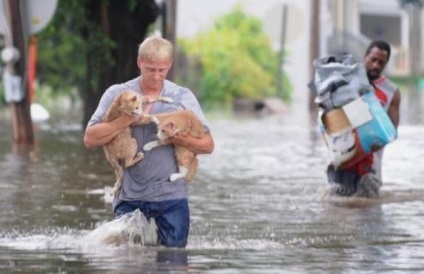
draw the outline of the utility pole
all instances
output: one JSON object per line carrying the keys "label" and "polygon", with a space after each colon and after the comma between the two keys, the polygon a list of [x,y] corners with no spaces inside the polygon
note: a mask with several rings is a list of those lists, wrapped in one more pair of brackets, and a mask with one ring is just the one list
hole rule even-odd
{"label": "utility pole", "polygon": [[26,36],[24,32],[21,10],[21,0],[4,0],[6,18],[10,27],[10,33],[5,35],[6,53],[3,50],[2,57],[7,60],[4,80],[6,88],[6,98],[9,97],[12,108],[12,117],[14,143],[20,145],[34,145],[34,137],[33,128],[30,111],[30,104],[28,94],[28,87],[26,73]]}
{"label": "utility pole", "polygon": [[287,28],[288,10],[288,6],[285,4],[283,4],[282,7],[281,23],[280,36],[280,50],[278,56],[278,60],[277,75],[276,79],[277,95],[281,97],[282,99],[284,93],[283,90],[283,80],[282,82],[284,72],[285,54],[286,40]]}
{"label": "utility pole", "polygon": [[422,0],[401,0],[401,7],[405,9],[408,15],[409,21],[409,40],[410,48],[409,52],[410,62],[410,74],[415,77],[419,76],[423,73],[422,69],[422,63],[423,59],[422,56],[423,52],[422,48],[423,48],[421,28],[422,14],[422,9],[424,4]]}
{"label": "utility pole", "polygon": [[[319,57],[320,53],[320,0],[311,0],[310,26],[310,39],[311,39],[309,51],[309,65],[310,63],[309,79],[313,80],[314,76],[314,72],[313,63],[314,60]],[[315,102],[314,104],[315,95],[310,90],[309,95],[309,112],[315,111]]]}
{"label": "utility pole", "polygon": [[177,59],[175,55],[176,51],[176,28],[177,6],[177,0],[165,0],[162,4],[162,30],[163,36],[173,44],[174,48],[174,63],[169,72],[167,78],[170,80],[174,80],[175,75],[175,71],[176,63]]}
{"label": "utility pole", "polygon": [[27,0],[0,0],[0,5],[3,5],[0,16],[4,17],[4,24],[0,24],[0,33],[4,35],[5,47],[1,52],[1,60],[6,63],[4,73],[2,76],[4,85],[6,102],[11,103],[12,113],[13,139],[15,145],[34,145],[34,136],[33,127],[30,109],[31,99],[29,92],[28,74],[27,70],[28,66],[27,56],[28,54],[27,45],[29,35],[37,32],[46,26],[54,14],[56,9],[58,0],[29,1]]}

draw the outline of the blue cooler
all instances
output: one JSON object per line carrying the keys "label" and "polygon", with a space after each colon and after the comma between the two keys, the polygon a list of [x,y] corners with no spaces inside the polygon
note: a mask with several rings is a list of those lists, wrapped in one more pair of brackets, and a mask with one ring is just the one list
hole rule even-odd
{"label": "blue cooler", "polygon": [[371,152],[383,147],[387,144],[396,139],[396,129],[387,113],[381,104],[379,100],[373,92],[369,92],[360,97],[367,104],[372,117],[371,120],[361,125],[356,128],[356,132],[358,135],[362,149],[366,153]]}

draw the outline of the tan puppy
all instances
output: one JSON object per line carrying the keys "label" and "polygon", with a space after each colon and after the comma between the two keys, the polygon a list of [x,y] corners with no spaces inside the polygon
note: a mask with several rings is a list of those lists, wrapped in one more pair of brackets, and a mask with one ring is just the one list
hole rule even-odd
{"label": "tan puppy", "polygon": [[[204,134],[203,126],[201,122],[192,111],[186,110],[176,111],[176,112],[153,115],[152,119],[158,126],[158,133],[157,135],[159,140],[150,142],[144,145],[143,150],[148,151],[158,146],[168,144],[170,143],[170,138],[176,134],[190,135],[196,138],[202,138]],[[197,171],[198,161],[194,152],[182,146],[175,145],[175,153],[179,169],[179,173],[173,173],[170,177],[170,181],[174,181],[180,178],[185,178],[187,182],[191,182]]]}
{"label": "tan puppy", "polygon": [[[104,151],[107,159],[115,170],[116,181],[112,193],[113,196],[121,186],[123,174],[123,168],[127,168],[132,166],[144,158],[144,154],[138,151],[137,141],[132,136],[130,127],[127,127],[111,141],[104,146]],[[151,119],[143,117],[142,108],[142,104],[151,103],[158,101],[172,102],[172,99],[167,97],[144,97],[132,90],[126,90],[116,97],[115,99],[108,109],[103,119],[104,122],[109,122],[117,118],[122,115],[137,116],[141,116],[137,124],[143,124],[151,122]]]}

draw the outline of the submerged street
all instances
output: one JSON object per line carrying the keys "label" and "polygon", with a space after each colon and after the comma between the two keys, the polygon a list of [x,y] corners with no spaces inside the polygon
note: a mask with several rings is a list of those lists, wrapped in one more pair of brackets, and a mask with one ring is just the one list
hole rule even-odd
{"label": "submerged street", "polygon": [[191,229],[188,246],[185,250],[145,247],[131,241],[118,245],[104,245],[99,239],[120,226],[135,232],[139,226],[132,219],[110,224],[114,219],[109,198],[104,189],[113,185],[114,175],[101,149],[89,152],[82,146],[82,133],[78,124],[55,124],[39,125],[36,131],[37,146],[30,153],[13,148],[9,122],[1,119],[0,136],[0,202],[2,210],[0,214],[0,272],[63,273],[90,272],[123,273],[324,273],[362,273],[370,270],[387,273],[424,271],[423,203],[424,189],[422,182],[424,171],[418,163],[424,156],[423,90],[415,90],[403,96],[399,139],[386,147],[383,168],[383,185],[380,199],[373,200],[353,200],[328,198],[325,171],[327,150],[314,122],[307,117],[294,117],[290,113],[275,117],[252,117],[210,118],[217,149],[212,155],[199,155],[200,165],[198,175],[190,187]]}

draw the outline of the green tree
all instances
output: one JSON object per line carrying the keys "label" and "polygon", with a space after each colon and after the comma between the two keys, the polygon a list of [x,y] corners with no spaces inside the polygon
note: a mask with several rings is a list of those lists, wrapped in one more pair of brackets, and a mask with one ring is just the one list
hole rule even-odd
{"label": "green tree", "polygon": [[85,125],[97,106],[101,96],[107,87],[115,83],[123,82],[139,74],[136,64],[137,46],[144,38],[151,23],[155,21],[159,13],[159,9],[154,0],[130,0],[126,1],[114,0],[91,0],[87,1],[71,0],[60,0],[56,14],[51,23],[38,36],[39,45],[38,72],[39,82],[48,84],[58,91],[66,91],[76,86],[84,103],[83,125]]}
{"label": "green tree", "polygon": [[[192,39],[180,39],[179,44],[183,53],[191,58],[195,57],[199,60],[202,70],[199,91],[199,96],[202,103],[209,105],[223,104],[231,105],[234,98],[238,97],[250,99],[258,99],[267,96],[277,96],[277,77],[279,62],[278,53],[273,50],[268,36],[263,31],[262,23],[257,17],[246,15],[239,5],[233,11],[217,20],[211,30],[198,34]],[[281,97],[286,100],[290,100],[291,92],[291,86],[287,77],[283,74],[282,81],[283,93]]]}

